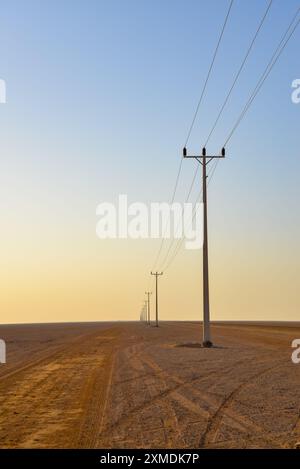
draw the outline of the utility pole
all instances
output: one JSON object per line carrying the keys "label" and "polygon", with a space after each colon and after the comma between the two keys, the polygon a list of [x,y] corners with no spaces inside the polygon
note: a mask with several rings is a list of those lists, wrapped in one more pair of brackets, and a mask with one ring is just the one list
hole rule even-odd
{"label": "utility pole", "polygon": [[142,321],[146,323],[147,325],[147,317],[146,304],[146,300],[145,302],[144,300],[142,309],[141,311]]}
{"label": "utility pole", "polygon": [[150,312],[150,295],[153,293],[148,291],[144,293],[147,295],[147,322],[149,326],[151,321]]}
{"label": "utility pole", "polygon": [[221,155],[216,155],[206,156],[206,148],[202,148],[202,155],[187,155],[187,151],[185,147],[183,150],[183,157],[196,159],[202,166],[202,178],[203,200],[203,347],[211,347],[212,345],[210,330],[210,315],[209,292],[209,283],[208,260],[208,236],[207,213],[207,174],[206,167],[213,159],[225,157],[225,148],[222,148]]}
{"label": "utility pole", "polygon": [[149,324],[149,320],[147,312],[147,300],[145,300],[144,302],[144,306],[143,310],[144,308],[144,312],[145,320],[146,324]]}
{"label": "utility pole", "polygon": [[158,276],[164,275],[163,274],[163,272],[157,272],[153,273],[151,270],[151,275],[155,275],[156,279],[156,327],[158,327]]}
{"label": "utility pole", "polygon": [[146,323],[146,317],[145,310],[145,306],[144,304],[141,312],[142,317],[142,321]]}

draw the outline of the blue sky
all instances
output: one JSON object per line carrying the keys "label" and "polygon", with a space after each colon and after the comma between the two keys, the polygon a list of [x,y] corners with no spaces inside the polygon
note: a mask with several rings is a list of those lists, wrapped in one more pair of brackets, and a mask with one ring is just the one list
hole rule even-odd
{"label": "blue sky", "polygon": [[[1,58],[0,76],[7,82],[7,104],[0,106],[2,168],[0,185],[2,195],[5,239],[14,239],[18,247],[32,231],[44,238],[55,228],[55,235],[46,242],[58,244],[62,250],[70,231],[84,233],[83,237],[94,236],[95,208],[100,201],[115,201],[119,193],[126,193],[133,201],[164,201],[170,199],[182,149],[229,3],[224,0],[205,1],[189,0],[31,1],[4,1],[1,10],[0,52]],[[299,44],[300,32],[299,27],[226,149],[228,158],[220,163],[212,181],[209,201],[212,246],[239,245],[254,249],[252,244],[274,242],[274,252],[282,250],[283,242],[290,257],[298,250],[299,226],[299,124],[300,106],[291,102],[291,82],[300,76]],[[260,0],[235,0],[225,33],[189,145],[194,152],[201,147],[252,38],[268,2]],[[295,0],[274,0],[271,10],[224,114],[210,143],[211,152],[218,151],[300,3]],[[194,169],[194,162],[189,160],[184,162],[177,198],[184,201]],[[145,272],[151,264],[157,244],[145,251]],[[129,300],[128,312],[133,308],[134,300]]]}
{"label": "blue sky", "polygon": [[[173,182],[176,165],[202,86],[228,5],[227,1],[206,2],[202,1],[90,1],[86,2],[78,1],[51,1],[5,2],[2,10],[3,22],[1,37],[2,76],[8,83],[8,105],[1,110],[8,131],[16,133],[35,149],[39,145],[51,146],[58,154],[63,153],[66,165],[71,165],[81,179],[81,171],[88,170],[89,177],[93,172],[96,185],[102,169],[113,172],[118,190],[123,185],[128,192],[127,180],[136,187],[135,194],[153,190],[138,181],[145,174],[155,174],[163,187],[161,197],[166,197]],[[295,137],[299,109],[290,103],[291,81],[299,75],[299,34],[297,31],[228,149],[232,157],[242,145],[243,153],[252,143],[253,153],[258,153],[254,143],[268,136],[273,140],[273,133]],[[191,140],[192,148],[201,146],[256,28],[267,2],[237,0],[234,4],[222,45]],[[274,4],[229,104],[211,143],[213,149],[218,150],[246,98],[253,87],[297,6],[297,1],[274,0]],[[46,160],[45,169],[53,165],[56,173],[57,161],[53,157]],[[257,118],[260,114],[265,125],[257,127]],[[279,135],[276,141],[278,148],[282,142]],[[249,137],[245,146],[245,132]],[[140,178],[130,176],[136,172]],[[39,153],[39,162],[44,157]]]}

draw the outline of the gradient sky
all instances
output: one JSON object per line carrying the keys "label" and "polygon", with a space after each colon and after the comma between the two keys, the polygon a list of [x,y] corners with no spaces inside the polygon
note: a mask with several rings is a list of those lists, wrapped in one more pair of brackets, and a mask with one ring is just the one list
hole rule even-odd
{"label": "gradient sky", "polygon": [[[7,83],[7,104],[0,104],[1,279],[0,323],[138,319],[144,293],[149,284],[149,274],[160,244],[160,240],[99,240],[96,236],[96,206],[103,201],[115,202],[120,193],[128,194],[129,201],[152,202],[170,201],[183,146],[228,6],[228,0],[201,1],[197,0],[59,0],[2,1],[0,39],[0,77]],[[299,286],[300,239],[299,198],[299,130],[300,106],[291,102],[291,82],[300,76],[300,26],[227,147],[227,158],[220,162],[209,189],[211,319],[299,320],[300,303]],[[199,151],[247,49],[267,4],[264,0],[235,0],[215,65],[189,145],[191,151]],[[299,4],[299,0],[274,0],[272,8],[224,114],[210,143],[209,151],[218,152]],[[183,250],[160,280],[161,319],[202,319],[201,252]],[[185,160],[176,199],[184,201],[195,167],[195,161]]]}

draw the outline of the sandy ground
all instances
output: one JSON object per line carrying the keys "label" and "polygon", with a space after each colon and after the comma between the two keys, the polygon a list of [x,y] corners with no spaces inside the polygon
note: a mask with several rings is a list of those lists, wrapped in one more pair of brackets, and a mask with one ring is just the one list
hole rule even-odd
{"label": "sandy ground", "polygon": [[291,362],[291,343],[294,338],[300,338],[300,327],[274,327],[258,325],[213,325],[214,349],[203,349],[196,346],[201,337],[201,325],[194,323],[163,323],[157,328],[138,323],[75,324],[0,326],[0,337],[7,341],[7,364],[0,366],[0,448],[110,448],[189,448],[290,448],[300,441],[300,366]]}

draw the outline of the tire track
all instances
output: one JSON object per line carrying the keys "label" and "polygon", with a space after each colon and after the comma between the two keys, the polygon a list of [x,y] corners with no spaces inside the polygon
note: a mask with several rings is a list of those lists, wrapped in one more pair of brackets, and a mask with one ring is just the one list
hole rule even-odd
{"label": "tire track", "polygon": [[[147,401],[133,407],[128,414],[122,415],[113,423],[108,426],[105,430],[106,435],[110,434],[119,427],[129,423],[136,418],[138,413],[142,413],[146,411],[156,404],[160,405],[161,401],[163,401],[163,407],[161,407],[161,414],[166,413],[166,409],[168,409],[169,420],[165,418],[162,422],[162,430],[164,430],[165,434],[174,433],[175,428],[176,445],[179,440],[181,446],[184,442],[178,423],[176,415],[173,408],[171,409],[165,399],[172,393],[182,386],[181,384],[173,386],[170,390],[167,386],[165,382],[160,379],[159,385],[165,387],[165,389],[161,391],[157,391],[157,377],[156,373],[149,374],[152,381],[147,381],[147,388],[150,392],[150,397]],[[165,443],[170,447],[174,447],[174,441],[172,444],[172,440],[167,438]],[[138,355],[138,351],[137,353],[133,355]],[[156,381],[153,381],[154,377]]]}
{"label": "tire track", "polygon": [[[191,381],[185,381],[175,375],[162,370],[156,362],[154,362],[147,357],[147,363],[155,370],[165,374],[166,378],[182,384],[181,389],[188,387],[191,391],[191,393],[197,396],[204,402],[214,408],[218,405],[216,399],[212,399],[209,393],[197,390],[192,384],[195,382],[203,381],[216,373],[213,371],[202,377],[198,377]],[[254,433],[259,433],[262,440],[268,443],[278,444],[278,441],[266,436],[264,428],[263,428],[242,416],[232,411],[225,416],[230,419],[231,425],[241,431],[246,432],[250,430]],[[204,410],[198,405],[178,392],[174,392],[171,397],[185,408],[191,412],[206,418],[210,415],[208,412]],[[232,367],[230,367],[222,372],[222,376],[227,376],[228,372],[232,370]],[[238,364],[243,364],[244,360],[234,363],[235,369]],[[217,412],[220,407],[219,405],[216,412]],[[275,367],[271,367],[272,370]]]}
{"label": "tire track", "polygon": [[80,344],[84,342],[89,341],[95,336],[97,336],[103,332],[105,333],[108,329],[101,329],[96,332],[94,331],[91,333],[85,333],[75,337],[67,340],[67,344],[63,344],[59,346],[53,346],[54,348],[49,352],[38,352],[40,356],[23,365],[18,365],[13,369],[6,372],[1,373],[0,378],[0,387],[3,380],[7,380],[13,377],[14,378],[18,375],[23,373],[50,360],[54,358],[58,355],[64,352],[69,350],[70,348],[78,343]]}
{"label": "tire track", "polygon": [[116,346],[117,335],[111,338],[111,343],[106,343],[101,351],[104,355],[101,367],[95,369],[89,378],[88,382],[83,392],[83,415],[77,440],[76,447],[83,448],[96,448],[102,446],[101,438],[103,433],[105,414],[107,408],[112,380],[115,357],[117,349]]}
{"label": "tire track", "polygon": [[[278,362],[277,364],[259,372],[252,376],[247,380],[242,383],[237,387],[226,397],[224,399],[221,404],[217,409],[215,413],[209,418],[205,432],[201,435],[198,446],[202,448],[206,446],[211,442],[214,443],[218,432],[222,423],[223,417],[225,416],[236,397],[241,391],[255,380],[271,371],[272,371],[284,365]],[[264,436],[265,441],[275,442],[274,441]]]}
{"label": "tire track", "polygon": [[[85,417],[86,409],[93,397],[93,393],[100,388],[95,386],[100,375],[103,385],[102,369],[93,364],[93,356],[96,350],[106,348],[111,339],[109,335],[116,334],[116,329],[114,325],[111,329],[96,329],[91,333],[83,334],[69,340],[67,344],[57,347],[49,352],[25,365],[2,375],[0,381],[0,386],[3,397],[7,396],[2,407],[2,421],[1,430],[8,432],[7,447],[26,447],[37,446],[37,441],[44,441],[43,446],[49,447],[47,434],[51,434],[52,429],[57,427],[61,434],[50,437],[56,442],[56,447],[76,447],[78,436],[78,425]],[[80,376],[87,377],[90,369],[91,377],[87,380],[92,384],[89,396],[85,396],[81,389],[82,385]],[[57,411],[63,417],[57,418],[56,423],[52,423],[51,413]],[[60,430],[67,424],[68,431],[64,434]],[[77,367],[78,363],[84,367],[79,374]],[[19,431],[20,425],[25,425],[23,433]],[[74,390],[71,386],[75,384],[76,395],[72,397]],[[95,436],[99,426],[98,421],[95,427]],[[65,413],[61,403],[67,404]],[[6,426],[9,421],[10,429]],[[68,422],[74,422],[71,426]]]}

